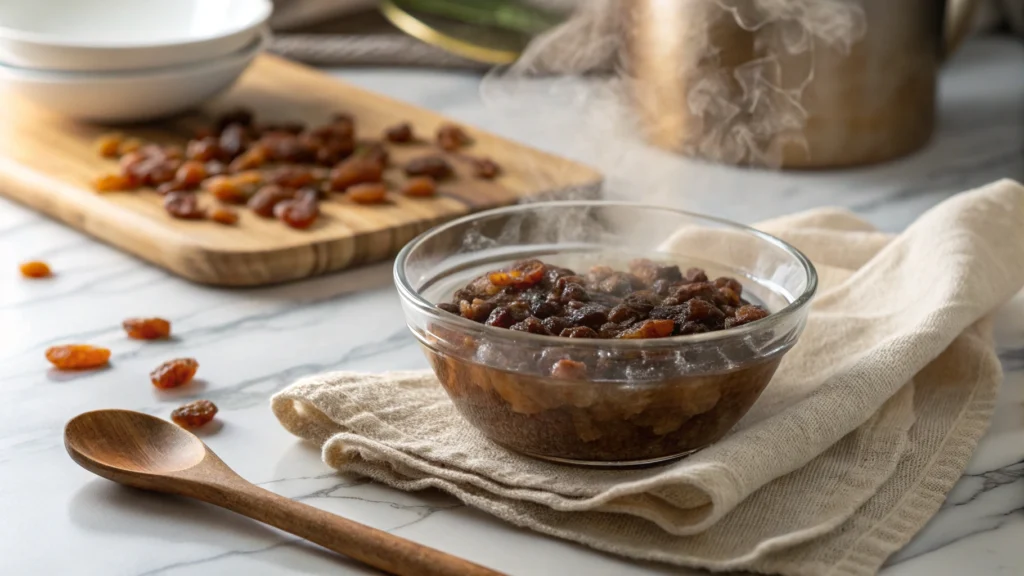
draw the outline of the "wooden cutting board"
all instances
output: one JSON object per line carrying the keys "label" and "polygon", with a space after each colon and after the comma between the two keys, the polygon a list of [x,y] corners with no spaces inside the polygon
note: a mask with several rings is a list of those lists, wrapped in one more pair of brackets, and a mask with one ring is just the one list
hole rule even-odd
{"label": "wooden cutting board", "polygon": [[[475,142],[467,152],[496,159],[504,171],[494,182],[474,179],[468,163],[452,158],[457,177],[440,185],[437,198],[415,199],[392,194],[385,205],[360,206],[335,197],[322,203],[322,216],[310,230],[293,230],[275,220],[265,220],[244,209],[237,227],[223,226],[210,221],[172,220],[163,210],[160,196],[151,191],[96,194],[89,184],[97,175],[117,171],[117,162],[98,157],[93,140],[111,128],[70,121],[6,95],[0,101],[0,193],[188,279],[203,283],[228,286],[262,285],[303,278],[391,257],[417,234],[437,224],[474,211],[513,204],[525,198],[552,197],[571,192],[595,195],[601,184],[601,175],[592,168],[465,126]],[[255,110],[258,121],[275,122],[294,120],[322,124],[334,113],[349,112],[356,118],[357,136],[378,139],[385,128],[401,121],[411,121],[417,135],[431,140],[438,125],[449,120],[438,114],[345,84],[310,68],[267,55],[258,58],[231,91],[205,105],[201,111],[158,124],[118,127],[118,131],[150,141],[183,143],[196,127],[207,123],[217,112],[240,106]],[[436,151],[430,143],[388,146],[394,163]],[[385,177],[393,181],[400,169],[391,167]],[[213,206],[213,200],[204,196],[204,205]]]}

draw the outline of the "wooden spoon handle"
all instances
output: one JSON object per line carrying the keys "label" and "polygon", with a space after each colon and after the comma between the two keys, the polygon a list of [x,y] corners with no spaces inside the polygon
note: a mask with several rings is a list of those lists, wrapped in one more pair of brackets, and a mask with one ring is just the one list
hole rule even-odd
{"label": "wooden spoon handle", "polygon": [[273,526],[379,569],[401,576],[502,576],[500,573],[468,561],[371,527],[366,526],[308,505],[286,498],[243,481],[229,486],[211,486],[194,495],[203,500]]}

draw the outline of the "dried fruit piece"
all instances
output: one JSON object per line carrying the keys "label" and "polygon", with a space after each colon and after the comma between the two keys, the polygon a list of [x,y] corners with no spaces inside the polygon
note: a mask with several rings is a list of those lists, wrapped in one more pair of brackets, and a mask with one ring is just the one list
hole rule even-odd
{"label": "dried fruit piece", "polygon": [[725,326],[728,327],[740,326],[769,316],[769,312],[759,306],[753,305],[745,305],[736,309],[734,316],[725,320]]}
{"label": "dried fruit piece", "polygon": [[117,158],[120,154],[120,146],[124,138],[122,134],[115,133],[101,135],[96,141],[95,146],[98,153],[102,156],[108,158]]}
{"label": "dried fruit piece", "polygon": [[198,187],[207,176],[206,168],[202,162],[194,161],[185,161],[177,170],[175,176],[175,180],[185,185],[193,188]]}
{"label": "dried fruit piece", "polygon": [[198,400],[179,407],[172,411],[171,418],[174,423],[186,429],[192,429],[200,427],[206,424],[212,420],[218,411],[217,407],[210,400]]}
{"label": "dried fruit piece", "polygon": [[167,320],[156,317],[151,318],[130,318],[123,321],[122,325],[129,338],[145,340],[165,339],[169,337],[171,328],[170,324]]}
{"label": "dried fruit piece", "polygon": [[489,158],[477,158],[472,160],[473,167],[475,176],[482,179],[493,179],[499,174],[501,170],[499,165]]}
{"label": "dried fruit piece", "polygon": [[47,349],[45,353],[47,360],[60,370],[77,370],[97,368],[108,363],[111,353],[109,349],[83,344],[74,344],[70,345],[56,346]]}
{"label": "dried fruit piece", "polygon": [[349,187],[345,196],[352,201],[361,204],[372,204],[381,203],[386,200],[387,186],[382,183],[377,182],[373,183],[367,183],[359,184]]}
{"label": "dried fruit piece", "polygon": [[381,181],[383,172],[381,164],[372,159],[361,157],[357,157],[347,160],[333,169],[330,174],[330,189],[336,191],[344,191],[351,186],[358,184],[377,182]]}
{"label": "dried fruit piece", "polygon": [[453,152],[471,143],[471,140],[461,127],[451,124],[444,124],[438,128],[437,135],[437,140],[438,146],[447,151]]}
{"label": "dried fruit piece", "polygon": [[107,174],[98,177],[93,182],[93,187],[97,192],[120,191],[125,191],[135,189],[138,185],[137,181],[129,176],[118,174]]}
{"label": "dried fruit piece", "polygon": [[267,162],[268,156],[267,151],[262,147],[259,146],[250,148],[232,160],[228,166],[229,172],[240,172],[259,168]]}
{"label": "dried fruit piece", "polygon": [[292,199],[294,196],[294,192],[276,185],[269,185],[261,187],[249,200],[247,204],[250,209],[261,217],[269,218],[274,216],[274,207],[279,203],[283,201]]}
{"label": "dried fruit piece", "polygon": [[366,159],[371,160],[380,164],[382,168],[387,166],[389,163],[390,157],[386,148],[380,142],[374,142],[365,146],[360,152],[359,156]]}
{"label": "dried fruit piece", "polygon": [[290,227],[298,229],[305,229],[311,226],[316,220],[319,214],[318,199],[318,191],[311,189],[303,189],[296,193],[295,199],[281,202],[274,207],[274,215]]}
{"label": "dried fruit piece", "polygon": [[225,225],[234,225],[239,219],[237,212],[226,207],[216,207],[211,213],[210,218],[216,222]]}
{"label": "dried fruit piece", "polygon": [[623,339],[660,338],[670,336],[674,330],[675,324],[673,320],[665,319],[650,319],[637,324],[620,333],[617,337]]}
{"label": "dried fruit piece", "polygon": [[316,178],[312,170],[305,168],[288,166],[280,168],[267,175],[266,181],[283,187],[297,189],[308,185],[314,182]]}
{"label": "dried fruit piece", "polygon": [[192,220],[205,218],[205,212],[199,205],[198,200],[195,194],[190,192],[178,192],[169,192],[164,198],[164,209],[172,216],[179,219],[187,219]]}
{"label": "dried fruit piece", "polygon": [[538,283],[543,279],[546,269],[544,263],[538,260],[524,260],[515,263],[511,267],[498,271],[490,273],[488,276],[489,281],[496,286],[513,286],[517,288],[525,288]]}
{"label": "dried fruit piece", "polygon": [[244,188],[238,184],[237,179],[227,176],[216,176],[205,181],[203,185],[216,199],[222,202],[232,204],[243,204],[248,201],[249,196]]}
{"label": "dried fruit piece", "polygon": [[404,122],[388,128],[385,132],[385,139],[391,142],[398,143],[406,143],[412,141],[414,136],[412,128],[410,123]]}
{"label": "dried fruit piece", "polygon": [[198,368],[198,362],[192,358],[180,358],[165,362],[152,371],[150,375],[151,381],[156,388],[167,389],[181,386],[192,380]]}
{"label": "dried fruit piece", "polygon": [[137,138],[128,138],[123,140],[119,143],[118,152],[121,156],[136,151],[143,147],[143,142]]}
{"label": "dried fruit piece", "polygon": [[404,167],[405,173],[410,176],[429,176],[437,180],[442,179],[452,174],[452,169],[450,164],[443,158],[439,156],[426,156],[410,160]]}
{"label": "dried fruit piece", "polygon": [[157,193],[164,196],[172,192],[180,192],[192,189],[193,187],[189,186],[183,182],[175,180],[174,181],[162,183],[156,189]]}
{"label": "dried fruit piece", "polygon": [[436,184],[433,178],[429,176],[419,176],[408,179],[403,186],[401,190],[403,195],[415,197],[428,197],[433,196],[436,192]]}
{"label": "dried fruit piece", "polygon": [[45,262],[39,261],[30,261],[20,264],[19,269],[22,275],[27,278],[43,278],[50,277],[52,274],[50,267]]}

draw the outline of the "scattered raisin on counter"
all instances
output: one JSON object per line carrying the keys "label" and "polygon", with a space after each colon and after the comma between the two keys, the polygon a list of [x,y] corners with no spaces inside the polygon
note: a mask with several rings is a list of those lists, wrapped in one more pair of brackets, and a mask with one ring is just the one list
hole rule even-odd
{"label": "scattered raisin on counter", "polygon": [[437,180],[445,178],[452,174],[452,167],[442,156],[425,156],[410,160],[404,167],[405,173],[409,176],[429,176]]}
{"label": "scattered raisin on counter", "polygon": [[451,124],[442,124],[437,131],[437,143],[439,147],[448,152],[453,152],[458,150],[463,147],[468,146],[471,142],[470,138],[461,127]]}
{"label": "scattered raisin on counter", "polygon": [[363,183],[349,187],[345,196],[352,201],[359,204],[376,204],[383,203],[386,199],[387,187],[382,183]]}
{"label": "scattered raisin on counter", "polygon": [[429,176],[416,176],[408,179],[402,187],[401,191],[403,195],[414,197],[429,197],[435,195],[436,191],[436,184],[433,178]]}
{"label": "scattered raisin on counter", "polygon": [[218,411],[217,407],[209,400],[198,400],[179,407],[172,411],[171,416],[172,421],[183,428],[192,429],[200,427],[206,424],[212,420]]}
{"label": "scattered raisin on counter", "polygon": [[501,171],[500,166],[490,158],[474,158],[472,162],[475,176],[479,178],[489,180],[495,178]]}
{"label": "scattered raisin on counter", "polygon": [[158,388],[165,389],[178,387],[188,383],[193,379],[198,367],[198,362],[192,358],[180,358],[165,362],[152,371],[150,375],[152,384]]}
{"label": "scattered raisin on counter", "polygon": [[47,263],[40,261],[28,261],[19,265],[19,270],[23,277],[36,279],[45,278],[52,276],[52,271]]}
{"label": "scattered raisin on counter", "polygon": [[205,218],[206,214],[204,210],[200,207],[198,199],[194,193],[190,192],[182,192],[170,192],[164,198],[164,210],[176,219],[196,220]]}
{"label": "scattered raisin on counter", "polygon": [[107,364],[111,354],[110,349],[83,344],[73,344],[51,347],[46,350],[45,355],[48,361],[60,370],[80,370],[96,368]]}
{"label": "scattered raisin on counter", "polygon": [[152,318],[130,318],[123,321],[122,325],[129,338],[135,339],[146,340],[165,339],[170,336],[171,327],[170,322],[161,318],[154,317]]}
{"label": "scattered raisin on counter", "polygon": [[437,305],[444,311],[499,328],[572,338],[646,339],[716,331],[746,324],[767,317],[769,312],[742,299],[742,285],[734,278],[719,278],[711,282],[703,270],[692,268],[683,273],[678,266],[662,264],[646,259],[637,259],[630,263],[628,272],[615,270],[607,266],[594,266],[585,276],[568,269],[549,265],[537,260],[523,260],[477,278],[456,292],[451,302]]}
{"label": "scattered raisin on counter", "polygon": [[411,124],[407,122],[404,122],[388,128],[385,132],[385,139],[390,142],[397,143],[406,143],[412,141],[414,138],[413,130]]}

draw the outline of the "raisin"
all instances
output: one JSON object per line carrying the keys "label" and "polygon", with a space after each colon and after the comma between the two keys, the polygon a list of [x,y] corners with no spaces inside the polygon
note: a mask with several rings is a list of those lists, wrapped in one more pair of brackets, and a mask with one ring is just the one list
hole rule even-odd
{"label": "raisin", "polygon": [[338,191],[344,191],[351,186],[358,184],[380,182],[382,178],[382,166],[370,158],[354,157],[335,167],[331,172],[329,181],[331,190]]}
{"label": "raisin", "polygon": [[598,338],[599,336],[598,332],[591,328],[586,326],[575,326],[566,328],[559,333],[559,336],[573,338]]}
{"label": "raisin", "polygon": [[99,192],[116,191],[125,191],[135,189],[138,185],[137,181],[130,176],[118,174],[106,174],[95,179],[92,184],[94,189]]}
{"label": "raisin", "polygon": [[552,334],[561,334],[566,329],[571,327],[568,320],[559,316],[553,316],[546,318],[542,321],[546,329]]}
{"label": "raisin", "polygon": [[727,287],[721,287],[723,288],[718,288],[716,298],[714,299],[716,303],[725,306],[733,306],[733,307],[741,305],[742,301],[738,293]]}
{"label": "raisin", "polygon": [[706,274],[703,269],[697,268],[690,268],[685,272],[685,277],[686,281],[690,283],[699,282],[707,282],[708,278]]}
{"label": "raisin", "polygon": [[158,388],[165,389],[173,388],[181,386],[191,381],[197,371],[198,363],[194,358],[180,358],[165,362],[151,372],[150,376],[152,384]]}
{"label": "raisin", "polygon": [[213,160],[205,162],[204,167],[208,177],[223,175],[227,173],[227,165],[217,160]]}
{"label": "raisin", "polygon": [[770,313],[759,306],[753,305],[745,305],[736,309],[735,314],[732,318],[728,318],[725,323],[726,327],[739,326],[767,317]]}
{"label": "raisin", "polygon": [[471,143],[471,140],[462,128],[453,124],[443,124],[438,128],[436,138],[438,146],[446,151],[453,152]]}
{"label": "raisin", "polygon": [[437,180],[445,178],[452,174],[452,167],[445,159],[439,156],[426,156],[410,160],[404,167],[405,173],[409,176],[429,176]]}
{"label": "raisin", "polygon": [[387,188],[385,184],[378,182],[369,182],[367,183],[357,184],[349,187],[346,193],[346,198],[358,204],[376,204],[386,202]]}
{"label": "raisin", "polygon": [[318,164],[325,166],[333,166],[350,157],[355,147],[353,140],[333,140],[324,143],[316,147],[315,159]]}
{"label": "raisin", "polygon": [[161,195],[164,196],[172,192],[186,191],[193,188],[180,181],[175,180],[161,184],[156,188],[156,192]]}
{"label": "raisin", "polygon": [[197,187],[207,176],[206,169],[203,163],[194,160],[183,162],[176,172],[175,179],[191,187]]}
{"label": "raisin", "polygon": [[660,279],[667,280],[673,282],[682,280],[682,275],[678,266],[672,265],[661,265],[649,259],[639,259],[631,261],[629,265],[630,272],[642,281],[645,285],[653,285],[654,282]]}
{"label": "raisin", "polygon": [[712,283],[706,282],[695,282],[681,285],[676,288],[673,297],[680,302],[686,302],[695,298],[701,298],[712,302],[717,291]]}
{"label": "raisin", "polygon": [[558,302],[551,300],[540,300],[531,307],[531,313],[538,318],[543,319],[561,314],[564,308]]}
{"label": "raisin", "polygon": [[359,152],[359,157],[376,162],[383,168],[389,164],[390,158],[388,151],[382,144],[375,142],[367,145]]}
{"label": "raisin", "polygon": [[616,323],[633,322],[641,318],[641,313],[625,304],[620,304],[611,309],[608,314],[608,321]]}
{"label": "raisin", "polygon": [[204,188],[210,192],[215,198],[221,202],[232,204],[244,204],[248,199],[248,195],[245,189],[237,183],[235,179],[228,176],[217,176],[206,180],[203,184]]}
{"label": "raisin", "polygon": [[163,205],[165,210],[172,216],[179,219],[201,219],[205,218],[205,212],[199,205],[197,197],[194,193],[186,192],[171,192],[165,196]]}
{"label": "raisin", "polygon": [[686,310],[685,320],[699,322],[703,324],[717,324],[724,320],[725,314],[713,304],[703,299],[696,298],[685,302]]}
{"label": "raisin", "polygon": [[171,418],[174,423],[186,429],[192,429],[200,427],[206,424],[212,420],[218,411],[217,407],[210,400],[198,400],[179,407],[171,412]]}
{"label": "raisin", "polygon": [[566,359],[561,359],[554,363],[551,369],[551,377],[563,380],[582,380],[586,378],[587,374],[587,366],[582,362]]}
{"label": "raisin", "polygon": [[479,178],[489,180],[495,178],[501,171],[500,166],[492,160],[488,158],[480,158],[472,160],[472,163],[475,176]]}
{"label": "raisin", "polygon": [[317,192],[311,189],[305,189],[296,194],[295,200],[286,200],[277,204],[274,208],[274,215],[290,227],[298,229],[307,229],[315,222],[319,215]]}
{"label": "raisin", "polygon": [[460,310],[458,306],[450,303],[440,303],[436,305],[440,309],[446,312],[458,315],[460,314]]}
{"label": "raisin", "polygon": [[153,318],[130,318],[123,321],[122,325],[129,338],[135,339],[146,340],[165,339],[169,337],[171,328],[170,323],[164,319],[155,317]]}
{"label": "raisin", "polygon": [[405,196],[420,197],[426,197],[433,196],[436,192],[436,184],[433,178],[426,176],[420,176],[408,179],[402,187],[401,191]]}
{"label": "raisin", "polygon": [[608,321],[607,309],[600,305],[588,304],[570,312],[567,317],[572,324],[576,326],[585,326],[596,329]]}
{"label": "raisin", "polygon": [[545,265],[538,260],[525,260],[516,262],[510,267],[504,270],[493,272],[488,275],[489,282],[497,286],[513,286],[517,288],[525,288],[539,283],[544,277],[545,269]]}
{"label": "raisin", "polygon": [[217,207],[212,210],[210,216],[211,220],[224,225],[232,225],[236,224],[239,218],[237,212],[226,207]]}
{"label": "raisin", "polygon": [[19,265],[19,270],[23,277],[36,279],[50,277],[52,274],[50,267],[45,262],[39,261],[28,261]]}
{"label": "raisin", "polygon": [[218,145],[224,159],[233,159],[241,154],[246,148],[249,142],[249,138],[246,127],[238,123],[231,123],[221,131]]}
{"label": "raisin", "polygon": [[414,137],[412,128],[410,123],[404,122],[391,127],[385,130],[384,136],[389,142],[400,143],[406,143],[412,141]]}
{"label": "raisin", "polygon": [[249,199],[247,204],[250,209],[261,217],[269,218],[274,216],[274,207],[279,203],[283,201],[292,199],[295,196],[293,192],[276,185],[268,185],[261,188]]}
{"label": "raisin", "polygon": [[114,133],[100,136],[96,141],[95,146],[97,151],[100,156],[108,158],[117,158],[120,154],[120,146],[124,138],[121,134]]}
{"label": "raisin", "polygon": [[599,282],[597,287],[601,291],[612,295],[623,296],[631,292],[634,288],[642,285],[639,279],[628,273],[617,272],[610,275]]}
{"label": "raisin", "polygon": [[735,292],[738,295],[742,294],[742,284],[733,278],[725,277],[719,277],[714,282],[715,286],[719,288],[728,288]]}
{"label": "raisin", "polygon": [[[580,284],[571,282],[567,282],[562,289],[560,295],[560,301],[566,303],[573,301],[578,301],[582,302],[589,299],[589,295],[584,287]],[[566,278],[560,278],[558,282],[562,282]]]}
{"label": "raisin", "polygon": [[656,294],[649,291],[636,291],[625,296],[622,301],[623,304],[637,311],[642,315],[646,315],[650,313],[652,309],[658,305],[660,301]]}
{"label": "raisin", "polygon": [[490,314],[484,324],[501,328],[511,328],[517,321],[511,312],[507,307],[496,307]]}
{"label": "raisin", "polygon": [[203,162],[207,162],[222,159],[223,155],[216,137],[206,137],[201,139],[189,141],[187,145],[185,154],[188,159]]}
{"label": "raisin", "polygon": [[316,179],[312,170],[298,167],[282,167],[267,175],[267,182],[287,188],[300,188],[312,184]]}
{"label": "raisin", "polygon": [[75,344],[71,345],[55,346],[47,349],[45,353],[47,360],[60,370],[75,370],[96,368],[107,364],[111,353],[109,349],[82,344]]}
{"label": "raisin", "polygon": [[544,325],[542,321],[534,317],[531,316],[511,326],[510,330],[527,332],[535,334],[546,335],[551,335]]}
{"label": "raisin", "polygon": [[460,312],[463,317],[478,322],[484,322],[489,316],[495,307],[493,303],[480,299],[474,299],[472,302],[463,300],[460,304]]}
{"label": "raisin", "polygon": [[675,323],[671,320],[665,319],[651,319],[636,324],[625,330],[618,335],[618,338],[627,339],[656,338],[666,337],[671,335],[675,327]]}
{"label": "raisin", "polygon": [[263,147],[257,146],[247,150],[235,158],[228,164],[228,172],[239,172],[257,169],[264,165],[268,159],[268,155],[266,151]]}

